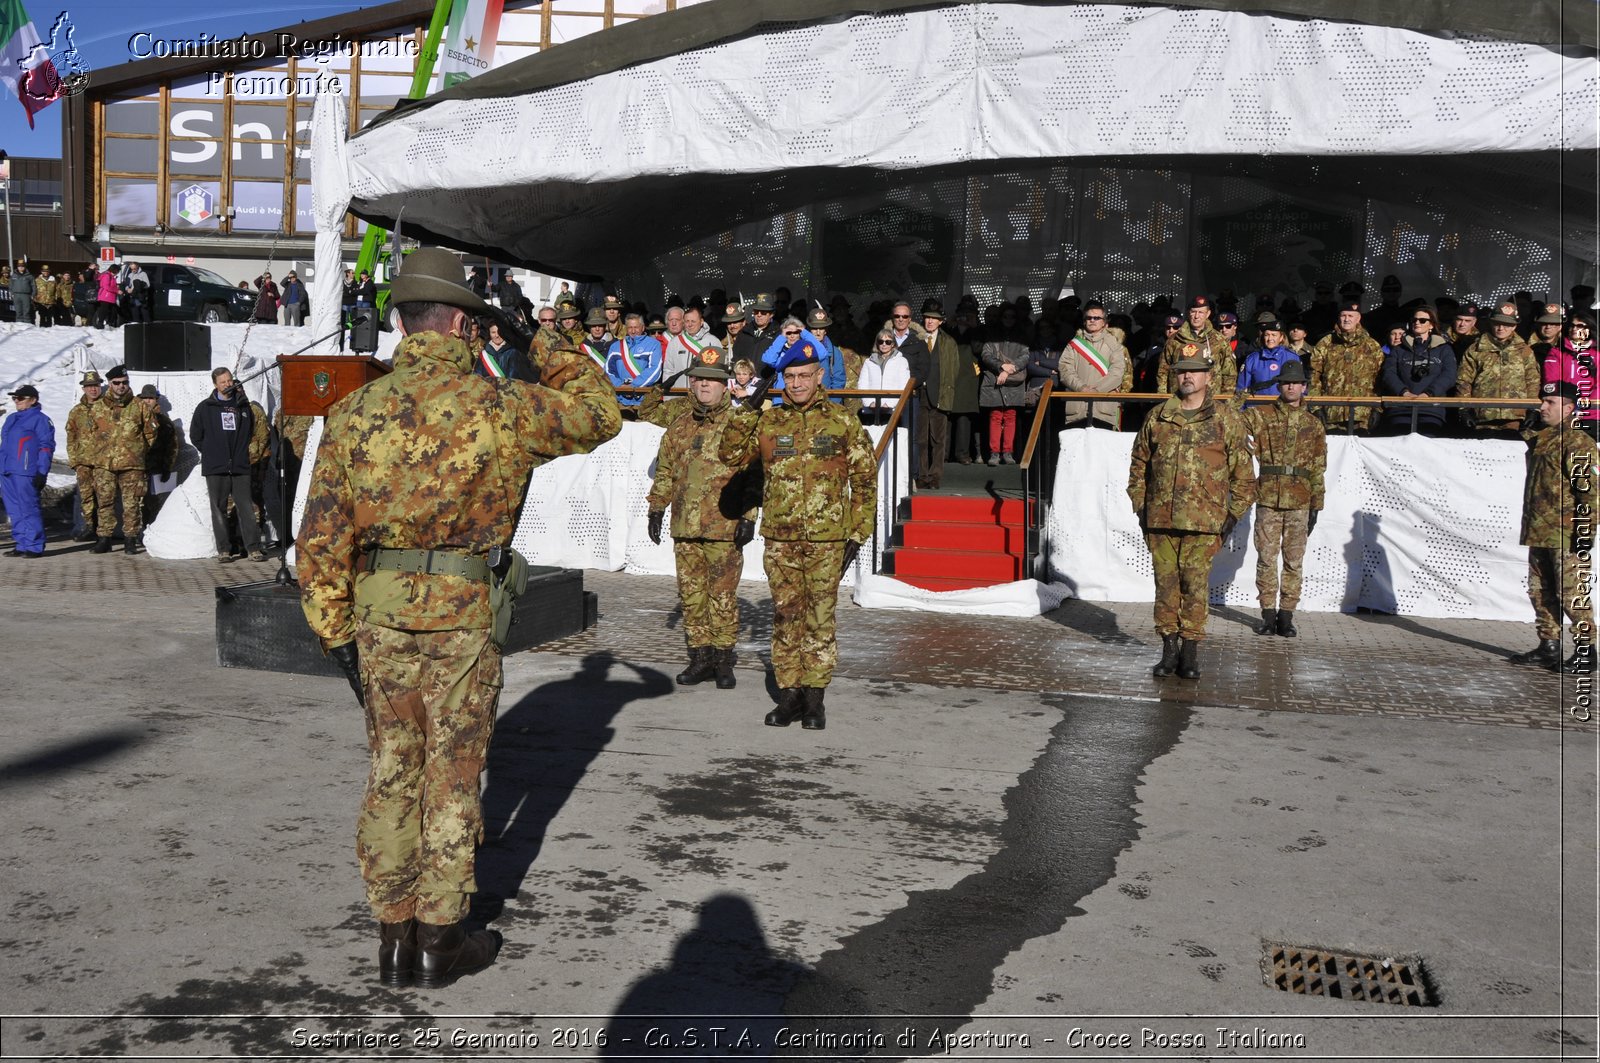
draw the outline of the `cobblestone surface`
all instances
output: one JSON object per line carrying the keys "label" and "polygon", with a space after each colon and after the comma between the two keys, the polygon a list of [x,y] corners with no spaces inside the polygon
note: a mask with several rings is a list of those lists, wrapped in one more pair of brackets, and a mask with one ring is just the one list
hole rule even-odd
{"label": "cobblestone surface", "polygon": [[[1160,651],[1147,604],[1070,601],[1044,617],[1019,619],[860,609],[840,593],[840,676],[985,689],[1122,697],[1134,700],[1314,713],[1435,719],[1480,724],[1594,731],[1570,715],[1582,693],[1573,679],[1508,664],[1504,658],[1533,644],[1531,624],[1368,615],[1297,613],[1298,639],[1255,636],[1249,625],[1255,617],[1230,608],[1215,608],[1201,659],[1200,681],[1155,680],[1148,671]],[[211,609],[214,587],[272,579],[277,563],[155,560],[147,555],[90,555],[87,544],[52,542],[43,560],[0,558],[0,579],[6,586],[65,593],[77,592],[193,599],[194,608]],[[606,649],[628,660],[673,665],[684,657],[674,579],[587,570],[584,587],[599,593],[600,622],[587,632],[540,648],[573,657]],[[740,669],[747,672],[767,669],[772,604],[763,582],[741,583]],[[121,610],[124,620],[139,615],[137,608]]]}

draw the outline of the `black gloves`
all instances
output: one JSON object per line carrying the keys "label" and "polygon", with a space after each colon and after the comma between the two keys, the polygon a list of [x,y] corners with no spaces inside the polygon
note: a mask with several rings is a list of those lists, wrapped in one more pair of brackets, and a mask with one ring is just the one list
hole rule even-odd
{"label": "black gloves", "polygon": [[32,482],[36,491],[41,491],[46,487],[47,481],[47,476],[42,473],[34,475]]}
{"label": "black gloves", "polygon": [[753,541],[756,531],[756,525],[754,521],[747,519],[741,519],[736,526],[733,541],[736,547],[742,550]]}
{"label": "black gloves", "polygon": [[648,517],[647,532],[652,543],[659,545],[661,541],[664,510],[649,511]]}
{"label": "black gloves", "polygon": [[1318,521],[1320,510],[1313,509],[1309,512],[1308,521],[1308,527],[1307,531],[1308,535],[1314,531]]}
{"label": "black gloves", "polygon": [[1221,536],[1225,541],[1229,537],[1239,522],[1239,517],[1229,514],[1224,521],[1221,532]]}
{"label": "black gloves", "polygon": [[685,369],[677,372],[663,379],[659,385],[660,389],[664,392],[670,391],[681,377],[688,371]]}
{"label": "black gloves", "polygon": [[779,371],[773,366],[763,361],[758,368],[759,381],[751,393],[744,401],[747,407],[751,409],[760,409],[768,392],[772,387]]}
{"label": "black gloves", "polygon": [[861,548],[861,544],[852,540],[848,540],[845,544],[841,575],[848,573],[854,563]]}
{"label": "black gloves", "polygon": [[364,707],[364,690],[360,676],[357,646],[353,641],[338,646],[330,647],[327,652],[328,656],[334,660],[345,675],[350,686],[356,695],[359,703]]}

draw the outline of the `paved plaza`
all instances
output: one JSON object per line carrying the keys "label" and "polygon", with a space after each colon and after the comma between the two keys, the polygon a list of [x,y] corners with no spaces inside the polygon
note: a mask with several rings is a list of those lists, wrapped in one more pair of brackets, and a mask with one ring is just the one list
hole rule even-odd
{"label": "paved plaza", "polygon": [[[5,1056],[722,1056],[1057,1058],[1592,1058],[1595,1048],[1595,730],[1567,712],[1582,693],[1556,677],[1504,663],[1531,639],[1530,625],[1303,614],[1297,641],[1257,637],[1233,610],[1214,614],[1200,682],[1154,681],[1148,606],[1070,602],[1044,618],[1002,619],[840,608],[841,664],[824,733],[762,727],[770,604],[763,583],[742,584],[739,689],[676,688],[682,645],[671,579],[585,572],[601,603],[596,628],[507,661],[505,693],[485,780],[486,833],[475,914],[506,936],[495,967],[438,992],[384,990],[369,976],[376,941],[353,856],[353,822],[366,769],[362,719],[342,681],[215,667],[213,586],[269,577],[275,565],[165,562],[55,543],[45,561],[0,560],[7,607],[4,791],[7,928],[0,956]],[[1278,991],[1271,974],[1276,945],[1368,954],[1418,971],[1420,1008]]]}

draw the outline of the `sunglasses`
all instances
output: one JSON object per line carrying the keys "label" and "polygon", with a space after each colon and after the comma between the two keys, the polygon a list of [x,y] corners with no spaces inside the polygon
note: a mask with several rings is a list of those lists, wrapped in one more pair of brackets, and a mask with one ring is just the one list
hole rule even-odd
{"label": "sunglasses", "polygon": [[1104,315],[1085,315],[1085,321],[1098,321],[1106,319]]}
{"label": "sunglasses", "polygon": [[784,335],[790,338],[797,338],[802,334],[798,331],[785,331]]}
{"label": "sunglasses", "polygon": [[882,346],[894,346],[894,342],[891,340],[878,340],[875,345]]}
{"label": "sunglasses", "polygon": [[556,323],[556,318],[545,318],[541,317],[539,320],[540,324],[550,325]]}
{"label": "sunglasses", "polygon": [[1416,317],[1412,319],[1412,323],[1425,323],[1432,324],[1434,319],[1427,317]]}
{"label": "sunglasses", "polygon": [[898,320],[909,320],[911,316],[910,314],[892,314],[893,319]]}

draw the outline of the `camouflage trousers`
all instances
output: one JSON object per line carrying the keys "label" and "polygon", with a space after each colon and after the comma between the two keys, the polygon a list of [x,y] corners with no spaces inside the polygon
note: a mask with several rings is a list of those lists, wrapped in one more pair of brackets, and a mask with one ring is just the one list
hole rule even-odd
{"label": "camouflage trousers", "polygon": [[1588,577],[1592,570],[1592,558],[1586,561],[1573,551],[1544,547],[1530,547],[1528,575],[1529,594],[1535,614],[1536,636],[1542,640],[1558,640],[1562,637],[1563,613],[1573,621],[1574,639],[1592,645],[1595,634],[1592,602],[1588,586]]}
{"label": "camouflage trousers", "polygon": [[842,577],[845,541],[766,541],[765,564],[774,611],[771,659],[779,688],[826,687],[837,663],[836,618],[837,591]]}
{"label": "camouflage trousers", "polygon": [[683,614],[683,627],[689,647],[731,648],[736,641],[739,621],[737,589],[743,565],[743,553],[730,541],[696,540],[674,540],[674,549],[678,588]]}
{"label": "camouflage trousers", "polygon": [[356,638],[365,693],[370,770],[357,828],[357,850],[370,907],[380,922],[400,922],[413,917],[430,924],[450,924],[466,914],[470,894],[476,891],[475,856],[483,833],[479,781],[493,727],[502,681],[502,661],[488,630],[406,631],[359,623]]}
{"label": "camouflage trousers", "polygon": [[1209,608],[1209,583],[1213,560],[1220,547],[1222,537],[1216,533],[1175,531],[1151,531],[1146,533],[1146,542],[1151,554],[1155,584],[1154,620],[1157,632],[1162,635],[1179,634],[1183,639],[1197,641],[1204,638]]}
{"label": "camouflage trousers", "polygon": [[[80,508],[85,530],[94,534],[97,530],[98,513],[101,506],[101,501],[97,493],[96,480],[97,469],[87,465],[78,465],[73,468],[76,474]],[[107,509],[114,510],[114,497],[107,499],[104,504]]]}
{"label": "camouflage trousers", "polygon": [[97,511],[95,529],[99,537],[110,538],[116,530],[116,500],[119,493],[122,501],[122,525],[125,538],[132,539],[143,531],[143,500],[147,492],[148,480],[143,469],[116,471],[96,467],[93,472]]}
{"label": "camouflage trousers", "polygon": [[[1260,607],[1264,609],[1280,608],[1292,612],[1298,605],[1301,594],[1303,562],[1309,529],[1309,509],[1284,510],[1257,504],[1255,515],[1254,544],[1258,554],[1256,582]],[[1281,586],[1279,575],[1280,551],[1282,560]]]}

